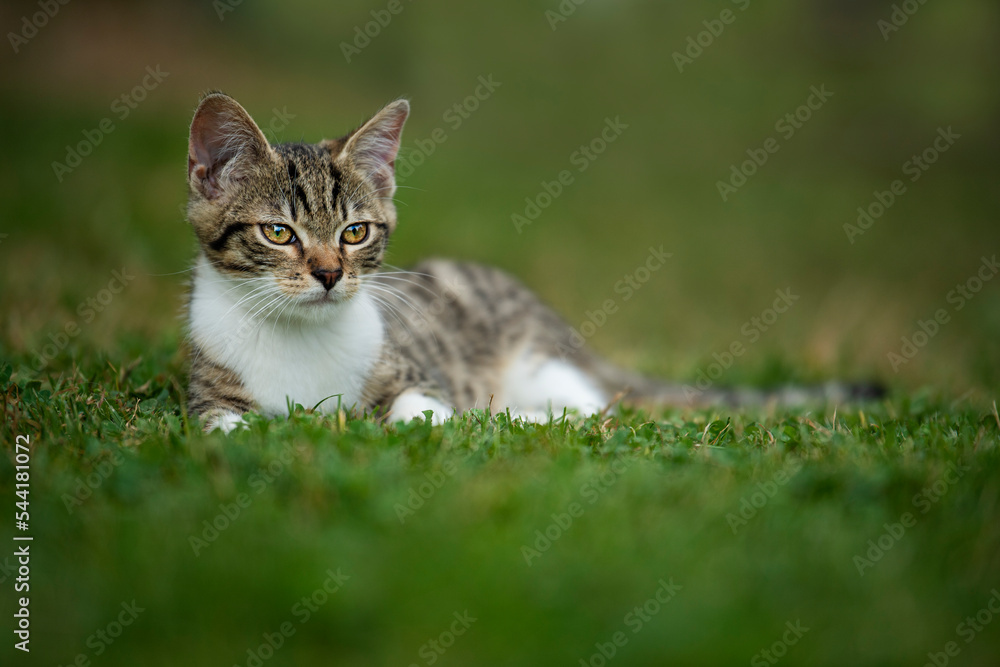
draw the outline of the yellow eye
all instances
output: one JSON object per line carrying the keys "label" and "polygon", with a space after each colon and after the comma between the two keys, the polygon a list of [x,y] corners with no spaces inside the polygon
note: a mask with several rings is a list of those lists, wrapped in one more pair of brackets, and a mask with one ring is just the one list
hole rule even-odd
{"label": "yellow eye", "polygon": [[278,245],[286,245],[294,241],[296,237],[291,228],[285,225],[277,224],[264,224],[260,226],[266,238],[271,242]]}
{"label": "yellow eye", "polygon": [[347,227],[342,234],[342,241],[347,244],[358,244],[362,242],[368,237],[369,227],[368,223],[356,223]]}

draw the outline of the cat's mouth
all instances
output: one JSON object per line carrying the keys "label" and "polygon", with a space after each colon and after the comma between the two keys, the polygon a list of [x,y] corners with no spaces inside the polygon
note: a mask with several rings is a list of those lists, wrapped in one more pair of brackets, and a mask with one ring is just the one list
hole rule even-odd
{"label": "cat's mouth", "polygon": [[317,296],[302,300],[299,304],[309,307],[321,307],[338,303],[342,300],[340,296],[335,294],[332,290]]}

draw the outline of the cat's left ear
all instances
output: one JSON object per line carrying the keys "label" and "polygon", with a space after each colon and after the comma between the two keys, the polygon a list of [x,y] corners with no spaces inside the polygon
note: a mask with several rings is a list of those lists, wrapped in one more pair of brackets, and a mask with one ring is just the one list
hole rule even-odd
{"label": "cat's left ear", "polygon": [[352,165],[369,179],[384,196],[391,197],[395,190],[394,164],[400,147],[402,130],[410,110],[409,103],[403,98],[389,104],[347,138],[340,153],[341,158],[346,157],[351,161]]}

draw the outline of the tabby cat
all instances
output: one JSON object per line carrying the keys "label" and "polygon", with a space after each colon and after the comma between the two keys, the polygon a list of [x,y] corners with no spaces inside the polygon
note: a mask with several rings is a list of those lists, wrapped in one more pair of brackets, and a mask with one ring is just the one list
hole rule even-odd
{"label": "tabby cat", "polygon": [[[188,162],[188,218],[202,247],[194,266],[189,305],[190,380],[189,411],[202,418],[206,429],[230,430],[242,423],[242,415],[252,410],[270,416],[286,413],[292,403],[329,412],[342,408],[393,420],[408,420],[431,411],[435,423],[473,407],[504,410],[528,420],[542,420],[567,409],[584,415],[598,412],[620,397],[655,404],[686,403],[680,388],[620,370],[579,345],[568,326],[526,288],[504,272],[478,265],[440,260],[427,261],[408,272],[380,270],[389,238],[396,226],[394,165],[410,104],[402,99],[390,103],[362,126],[338,140],[271,145],[245,110],[231,97],[214,91],[203,98],[191,124]],[[754,397],[745,392],[709,391],[698,396],[701,402],[736,401]]]}

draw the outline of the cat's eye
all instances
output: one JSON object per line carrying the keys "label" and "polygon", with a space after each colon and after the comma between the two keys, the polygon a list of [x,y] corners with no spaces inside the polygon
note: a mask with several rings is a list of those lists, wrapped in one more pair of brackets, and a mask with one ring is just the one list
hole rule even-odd
{"label": "cat's eye", "polygon": [[289,226],[280,224],[273,224],[269,223],[260,225],[266,238],[271,242],[277,245],[286,245],[297,239],[293,231]]}
{"label": "cat's eye", "polygon": [[347,244],[358,244],[362,242],[367,238],[369,231],[369,224],[364,222],[362,223],[354,223],[345,228],[341,237],[342,241]]}

